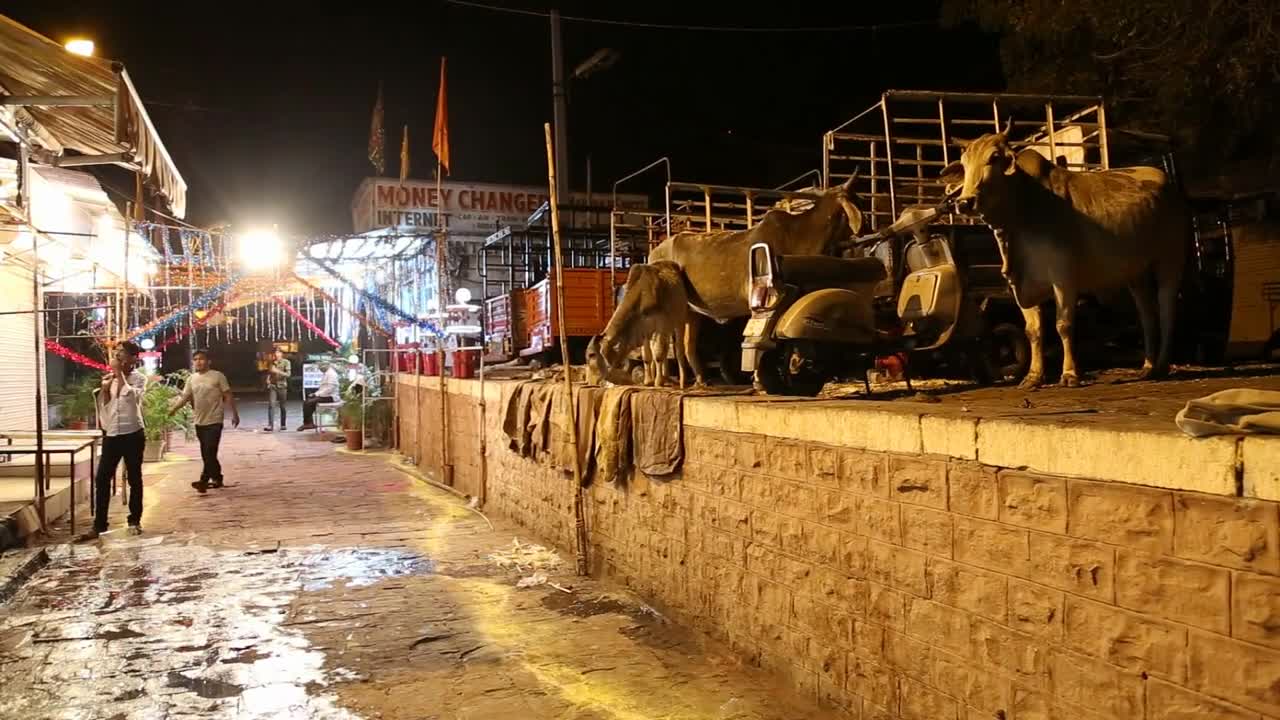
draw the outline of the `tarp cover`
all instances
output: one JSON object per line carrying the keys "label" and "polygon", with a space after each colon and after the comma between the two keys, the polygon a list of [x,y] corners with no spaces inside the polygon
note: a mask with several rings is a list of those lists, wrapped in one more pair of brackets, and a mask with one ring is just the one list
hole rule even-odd
{"label": "tarp cover", "polygon": [[64,149],[74,150],[86,155],[106,155],[129,153],[151,187],[163,196],[171,211],[180,218],[185,216],[187,186],[160,140],[128,75],[120,65],[104,59],[75,55],[53,41],[4,16],[0,16],[0,94],[17,97],[32,96],[85,96],[109,99],[111,104],[82,107],[25,107],[26,112],[39,124],[41,131]]}

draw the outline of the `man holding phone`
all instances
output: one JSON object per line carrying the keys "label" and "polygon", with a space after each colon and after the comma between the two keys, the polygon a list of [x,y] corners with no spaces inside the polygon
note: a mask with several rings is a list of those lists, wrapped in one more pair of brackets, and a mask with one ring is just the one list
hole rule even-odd
{"label": "man holding phone", "polygon": [[142,463],[146,443],[142,409],[142,400],[146,387],[146,378],[137,368],[140,346],[125,340],[116,346],[111,357],[111,371],[103,377],[96,401],[100,429],[104,432],[104,439],[95,477],[95,512],[93,529],[81,539],[90,540],[107,531],[111,492],[111,482],[122,459],[125,465],[129,492],[128,533],[133,536],[141,533],[140,521],[143,505]]}

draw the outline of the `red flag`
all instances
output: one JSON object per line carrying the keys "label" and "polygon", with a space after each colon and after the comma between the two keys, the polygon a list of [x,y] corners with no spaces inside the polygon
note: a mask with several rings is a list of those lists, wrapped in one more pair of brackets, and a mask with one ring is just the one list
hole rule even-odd
{"label": "red flag", "polygon": [[368,151],[369,160],[380,177],[385,172],[385,157],[384,153],[385,141],[385,134],[383,124],[384,109],[383,104],[382,83],[379,82],[378,94],[372,117]]}
{"label": "red flag", "polygon": [[432,148],[444,173],[449,175],[449,144],[447,114],[445,57],[441,58],[441,71],[437,105],[433,135]]}

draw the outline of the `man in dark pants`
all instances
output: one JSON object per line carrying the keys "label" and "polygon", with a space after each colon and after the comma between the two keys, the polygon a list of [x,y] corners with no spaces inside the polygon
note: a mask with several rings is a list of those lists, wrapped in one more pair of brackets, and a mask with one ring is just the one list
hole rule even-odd
{"label": "man in dark pants", "polygon": [[96,401],[99,425],[104,434],[102,453],[95,475],[95,513],[93,529],[80,539],[90,540],[107,531],[112,481],[120,462],[124,461],[129,488],[128,532],[132,535],[141,534],[140,521],[143,505],[142,462],[146,442],[142,410],[142,399],[146,385],[146,377],[136,369],[140,348],[134,343],[126,341],[118,344],[112,353],[111,372],[104,376]]}
{"label": "man in dark pants", "polygon": [[193,406],[195,427],[201,450],[203,464],[200,479],[191,484],[199,493],[204,494],[209,487],[223,488],[222,470],[217,456],[224,426],[224,404],[232,410],[232,427],[238,427],[240,419],[235,401],[226,378],[220,371],[210,369],[208,353],[204,350],[197,350],[193,356],[194,368],[180,397],[175,400],[169,411],[171,415],[188,403]]}
{"label": "man in dark pants", "polygon": [[336,371],[329,362],[322,362],[319,366],[323,373],[321,381],[311,398],[305,399],[303,405],[303,423],[297,430],[302,431],[314,429],[314,414],[318,404],[336,402],[340,395],[340,379]]}

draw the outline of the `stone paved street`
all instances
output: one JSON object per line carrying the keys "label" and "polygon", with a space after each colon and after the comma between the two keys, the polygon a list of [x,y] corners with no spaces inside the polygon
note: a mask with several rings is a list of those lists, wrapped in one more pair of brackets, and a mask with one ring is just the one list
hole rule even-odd
{"label": "stone paved street", "polygon": [[521,589],[516,582],[529,574],[499,566],[489,555],[511,549],[514,532],[497,522],[496,530],[457,498],[399,471],[387,454],[350,454],[312,433],[262,433],[254,412],[246,412],[245,430],[227,431],[222,452],[228,487],[199,497],[188,485],[198,475],[197,447],[181,444],[165,464],[149,465],[142,537],[123,534],[123,508],[112,502],[112,531],[93,544],[50,546],[51,560],[0,612],[0,717],[79,719],[223,718],[604,719],[826,717],[691,634],[670,625],[629,596],[572,576],[572,558],[547,574],[552,583]]}

